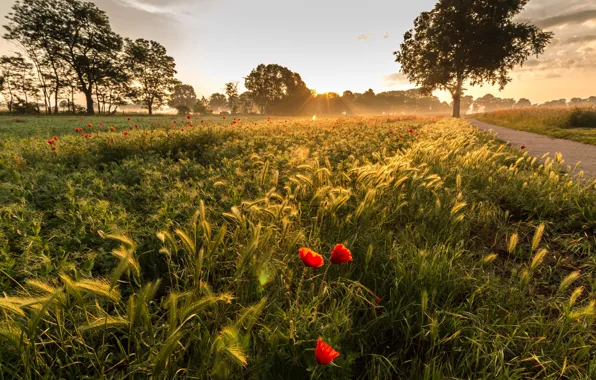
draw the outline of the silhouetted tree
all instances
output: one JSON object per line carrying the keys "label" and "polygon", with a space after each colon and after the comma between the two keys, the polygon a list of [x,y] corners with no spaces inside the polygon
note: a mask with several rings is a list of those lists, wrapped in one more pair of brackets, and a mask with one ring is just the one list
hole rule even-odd
{"label": "silhouetted tree", "polygon": [[532,105],[531,101],[529,99],[525,98],[520,98],[515,105],[515,108],[520,108],[531,107]]}
{"label": "silhouetted tree", "polygon": [[558,99],[560,100],[556,100],[548,101],[540,105],[542,107],[565,107],[567,104],[566,99]]}
{"label": "silhouetted tree", "polygon": [[239,94],[238,89],[238,82],[227,82],[224,87],[224,91],[227,97],[228,103],[230,109],[232,114],[236,114],[236,102],[237,104]]}
{"label": "silhouetted tree", "polygon": [[169,106],[177,109],[179,114],[185,114],[194,108],[197,102],[197,97],[194,88],[190,85],[179,83],[174,88],[172,96],[169,102]]}
{"label": "silhouetted tree", "polygon": [[252,98],[252,94],[248,91],[247,91],[239,95],[238,102],[238,107],[241,113],[245,114],[249,114],[253,112],[254,104],[254,102]]}
{"label": "silhouetted tree", "polygon": [[209,107],[213,110],[223,111],[223,110],[228,108],[228,104],[227,99],[225,95],[220,93],[214,93],[210,96],[209,101]]}
{"label": "silhouetted tree", "polygon": [[34,82],[32,72],[33,65],[25,60],[19,52],[14,56],[4,56],[0,57],[0,75],[3,79],[3,86],[2,93],[9,111],[12,112],[16,103],[29,103],[31,97],[33,97],[38,91]]}
{"label": "silhouetted tree", "polygon": [[464,82],[468,82],[472,85],[484,83],[499,84],[501,90],[511,79],[507,73],[513,68],[524,63],[527,58],[533,54],[539,55],[552,38],[552,33],[543,32],[537,27],[528,23],[513,22],[513,18],[522,11],[528,0],[510,0],[504,1],[482,0],[439,0],[432,11],[421,13],[414,22],[414,29],[406,32],[399,51],[395,52],[396,62],[401,63],[401,70],[411,82],[419,86],[427,94],[436,89],[448,90],[453,98],[453,117],[459,117]]}
{"label": "silhouetted tree", "polygon": [[125,47],[126,60],[130,66],[130,75],[133,82],[133,87],[132,98],[147,107],[149,115],[152,115],[154,109],[166,104],[174,88],[178,82],[174,77],[176,73],[174,59],[168,55],[164,46],[157,42],[143,39],[138,39],[134,41],[127,39]]}

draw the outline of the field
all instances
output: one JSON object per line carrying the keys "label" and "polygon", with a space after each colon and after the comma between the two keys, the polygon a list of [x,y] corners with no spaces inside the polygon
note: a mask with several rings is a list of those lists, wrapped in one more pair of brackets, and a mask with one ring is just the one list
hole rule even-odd
{"label": "field", "polygon": [[[560,169],[560,156],[543,162],[502,144],[462,120],[431,118],[251,119],[140,117],[110,118],[0,118],[0,287],[0,378],[135,378],[294,379],[595,378],[596,250],[596,184],[575,181]],[[330,365],[317,365],[314,346],[320,337],[341,354]],[[304,246],[322,254],[326,264],[318,269],[305,266],[298,252]],[[330,251],[340,242],[351,250],[353,262],[330,264]]]}
{"label": "field", "polygon": [[580,107],[570,108],[554,107],[550,108],[544,107],[523,108],[519,109],[503,110],[486,113],[474,114],[470,116],[475,119],[493,124],[518,130],[526,131],[549,136],[556,138],[567,139],[593,145],[596,145],[596,107],[587,107]]}

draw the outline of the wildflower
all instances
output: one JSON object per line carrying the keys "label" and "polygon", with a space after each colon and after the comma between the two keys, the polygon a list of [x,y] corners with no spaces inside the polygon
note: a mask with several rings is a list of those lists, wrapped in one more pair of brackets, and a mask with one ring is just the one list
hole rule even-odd
{"label": "wildflower", "polygon": [[187,115],[187,119],[190,120],[191,119],[191,115]]}
{"label": "wildflower", "polygon": [[135,128],[138,128],[140,126],[137,124],[135,124]]}
{"label": "wildflower", "polygon": [[381,302],[381,298],[378,296],[375,297],[375,302],[378,304],[382,303]]}
{"label": "wildflower", "polygon": [[223,116],[224,121],[226,118],[226,116]]}
{"label": "wildflower", "polygon": [[57,147],[53,146],[52,149],[52,151],[56,151],[57,149]]}
{"label": "wildflower", "polygon": [[82,130],[82,128],[75,128],[75,132],[80,133]]}
{"label": "wildflower", "polygon": [[131,124],[129,127],[130,130],[133,130],[133,126]]}
{"label": "wildflower", "polygon": [[523,145],[519,148],[522,150],[526,149],[525,148],[525,146]]}
{"label": "wildflower", "polygon": [[57,136],[53,136],[53,140],[56,141],[58,141],[58,137]]}
{"label": "wildflower", "polygon": [[324,261],[323,256],[316,252],[308,248],[299,248],[299,254],[300,258],[306,266],[314,268],[318,268],[324,265]]}
{"label": "wildflower", "polygon": [[47,142],[50,146],[51,145],[55,142],[52,140],[47,140]]}
{"label": "wildflower", "polygon": [[92,123],[90,123],[89,122],[88,127],[92,127]]}
{"label": "wildflower", "polygon": [[126,119],[129,121],[132,119],[129,117]]}
{"label": "wildflower", "polygon": [[414,133],[414,130],[413,129],[409,129],[409,133],[412,134]]}
{"label": "wildflower", "polygon": [[128,135],[128,132],[126,131],[122,134],[127,135]]}
{"label": "wildflower", "polygon": [[99,125],[102,126],[105,124],[102,122],[100,122]]}
{"label": "wildflower", "polygon": [[184,132],[184,128],[181,128],[180,131],[183,132]]}
{"label": "wildflower", "polygon": [[111,126],[110,127],[110,131],[115,131],[115,127]]}
{"label": "wildflower", "polygon": [[341,354],[336,351],[328,344],[321,339],[323,338],[318,338],[316,347],[315,352],[315,357],[317,361],[320,365],[328,365],[336,358]]}
{"label": "wildflower", "polygon": [[175,121],[174,119],[173,124],[176,124],[176,120]]}
{"label": "wildflower", "polygon": [[351,262],[353,261],[352,255],[350,250],[342,244],[337,244],[333,249],[331,253],[330,261],[334,264],[339,264]]}

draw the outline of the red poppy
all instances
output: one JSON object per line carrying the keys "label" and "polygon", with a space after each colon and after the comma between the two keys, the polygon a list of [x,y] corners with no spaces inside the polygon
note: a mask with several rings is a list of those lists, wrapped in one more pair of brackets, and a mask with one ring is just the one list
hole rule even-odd
{"label": "red poppy", "polygon": [[204,123],[204,120],[201,120],[201,123]]}
{"label": "red poppy", "polygon": [[115,131],[115,128],[112,126],[110,126],[110,129],[111,131]]}
{"label": "red poppy", "polygon": [[128,132],[126,131],[122,134],[127,135],[128,135]]}
{"label": "red poppy", "polygon": [[53,151],[56,151],[57,149],[54,145],[52,148]]}
{"label": "red poppy", "polygon": [[130,121],[132,119],[129,117],[126,119]]}
{"label": "red poppy", "polygon": [[324,261],[323,256],[316,252],[308,248],[299,248],[299,254],[300,258],[306,266],[314,268],[318,268],[324,265]]}
{"label": "red poppy", "polygon": [[176,124],[176,120],[174,120],[173,123]]}
{"label": "red poppy", "polygon": [[88,127],[92,127],[92,124],[90,123],[89,122]]}
{"label": "red poppy", "polygon": [[318,338],[316,347],[315,352],[315,357],[319,365],[328,365],[336,358],[341,354],[336,351],[328,344],[321,339],[323,338]]}
{"label": "red poppy", "polygon": [[58,137],[57,136],[53,136],[53,140],[56,141],[58,141]]}
{"label": "red poppy", "polygon": [[52,140],[47,140],[47,142],[50,146],[51,145],[55,142]]}
{"label": "red poppy", "polygon": [[75,132],[81,132],[82,130],[82,128],[75,128]]}
{"label": "red poppy", "polygon": [[525,149],[525,147],[523,144],[520,148],[521,150]]}
{"label": "red poppy", "polygon": [[184,132],[184,129],[183,128],[179,129],[182,131],[180,132]]}
{"label": "red poppy", "polygon": [[105,124],[102,122],[100,122],[99,125],[102,126]]}
{"label": "red poppy", "polygon": [[409,129],[409,133],[412,134],[414,133],[414,130],[413,129]]}
{"label": "red poppy", "polygon": [[224,121],[226,118],[226,116],[223,116]]}
{"label": "red poppy", "polygon": [[138,128],[140,126],[137,124],[135,124],[135,128]]}
{"label": "red poppy", "polygon": [[353,261],[352,255],[350,250],[342,244],[337,244],[333,249],[331,253],[330,261],[334,264],[339,264],[351,262]]}
{"label": "red poppy", "polygon": [[375,297],[375,302],[378,304],[382,303],[381,302],[381,298],[378,296]]}
{"label": "red poppy", "polygon": [[128,127],[130,128],[128,129],[133,130],[133,126],[132,125]]}
{"label": "red poppy", "polygon": [[189,115],[187,115],[187,119],[189,119],[190,121],[191,117],[190,115]]}
{"label": "red poppy", "polygon": [[389,134],[392,135],[395,133],[392,131],[390,131]]}

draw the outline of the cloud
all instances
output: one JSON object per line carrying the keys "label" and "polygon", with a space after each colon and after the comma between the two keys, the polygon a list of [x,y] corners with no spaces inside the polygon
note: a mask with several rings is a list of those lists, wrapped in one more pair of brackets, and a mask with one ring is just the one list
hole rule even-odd
{"label": "cloud", "polygon": [[386,32],[383,37],[383,39],[388,39],[390,36],[391,35],[387,32]]}
{"label": "cloud", "polygon": [[596,35],[585,35],[583,36],[575,36],[567,39],[562,43],[568,45],[566,44],[584,43],[588,43],[594,41],[596,41]]}
{"label": "cloud", "polygon": [[394,73],[383,77],[383,81],[387,83],[388,84],[396,85],[403,84],[409,84],[410,82],[404,74],[397,72],[399,73]]}
{"label": "cloud", "polygon": [[358,40],[367,40],[371,38],[372,37],[372,33],[367,33],[369,34],[362,34],[357,37]]}
{"label": "cloud", "polygon": [[174,15],[175,13],[174,9],[170,7],[151,4],[146,2],[142,0],[115,0],[118,4],[126,7],[133,8],[149,13],[156,14],[161,14]]}
{"label": "cloud", "polygon": [[591,9],[587,10],[583,10],[575,12],[542,19],[536,21],[536,25],[542,28],[549,28],[553,27],[566,25],[579,24],[592,20],[596,20],[596,9]]}

